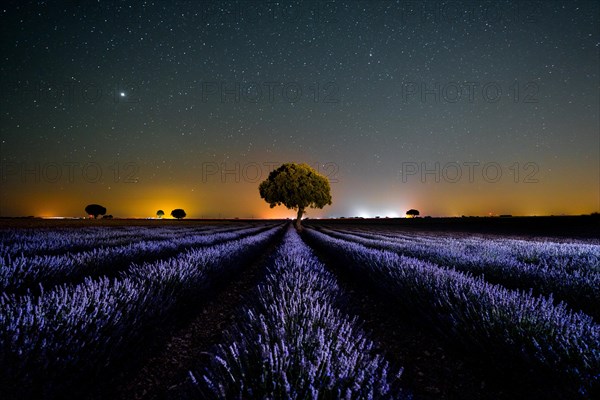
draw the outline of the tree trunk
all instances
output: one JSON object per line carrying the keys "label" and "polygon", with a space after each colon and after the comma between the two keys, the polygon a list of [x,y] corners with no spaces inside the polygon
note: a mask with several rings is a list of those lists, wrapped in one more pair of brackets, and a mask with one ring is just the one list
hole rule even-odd
{"label": "tree trunk", "polygon": [[297,231],[301,231],[302,230],[301,221],[302,216],[304,213],[304,208],[300,208],[298,209],[297,218],[295,222],[295,227]]}

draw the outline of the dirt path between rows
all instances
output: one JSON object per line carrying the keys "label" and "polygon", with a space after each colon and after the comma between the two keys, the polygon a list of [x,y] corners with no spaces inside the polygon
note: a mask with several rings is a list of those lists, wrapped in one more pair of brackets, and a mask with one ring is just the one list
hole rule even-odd
{"label": "dirt path between rows", "polygon": [[223,342],[223,332],[230,326],[241,309],[247,302],[259,282],[264,276],[267,259],[279,245],[281,236],[276,237],[260,258],[247,267],[237,272],[233,277],[216,289],[210,299],[195,306],[187,306],[190,310],[189,314],[160,346],[146,361],[136,375],[130,381],[120,384],[111,398],[126,400],[148,400],[176,398],[188,379],[188,371],[208,365],[210,358],[209,354],[215,345]]}
{"label": "dirt path between rows", "polygon": [[[484,400],[493,399],[503,400],[525,398],[509,388],[511,382],[506,382],[507,390],[496,382],[488,382],[486,377],[467,355],[450,345],[417,319],[399,312],[390,301],[367,285],[349,275],[340,264],[311,247],[337,279],[346,294],[345,303],[341,304],[341,310],[351,316],[357,316],[371,340],[378,344],[379,349],[392,364],[391,372],[404,369],[399,385],[406,392],[413,395],[415,400],[478,399]],[[232,323],[244,305],[250,303],[253,291],[264,276],[266,261],[281,242],[276,238],[261,257],[216,289],[209,299],[194,306],[188,306],[188,315],[177,319],[178,326],[164,329],[151,354],[135,372],[131,372],[111,394],[110,398],[134,400],[177,399],[180,393],[185,392],[190,370],[200,370],[210,362],[210,353],[216,345],[224,341],[223,333]]]}
{"label": "dirt path between rows", "polygon": [[413,395],[415,400],[476,399],[480,400],[493,399],[515,399],[515,393],[505,393],[497,384],[492,387],[482,374],[475,371],[475,367],[458,349],[453,349],[426,326],[410,316],[404,315],[386,298],[364,282],[353,277],[333,258],[328,256],[311,246],[313,250],[335,276],[346,294],[345,302],[341,305],[342,311],[352,316],[357,315],[370,339],[380,346],[380,350],[391,363],[393,373],[403,367],[403,371],[399,385],[404,391]]}

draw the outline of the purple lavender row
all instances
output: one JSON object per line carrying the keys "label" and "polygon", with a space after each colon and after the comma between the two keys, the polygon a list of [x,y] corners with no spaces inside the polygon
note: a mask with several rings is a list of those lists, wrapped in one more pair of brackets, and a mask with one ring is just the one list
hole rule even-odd
{"label": "purple lavender row", "polygon": [[600,274],[600,245],[583,243],[559,243],[544,241],[531,241],[508,239],[454,238],[449,236],[433,237],[422,237],[418,235],[397,237],[388,235],[357,232],[350,230],[334,230],[339,233],[356,235],[366,239],[381,240],[391,243],[407,246],[408,250],[426,254],[431,253],[435,256],[440,248],[445,250],[439,257],[458,262],[462,259],[477,256],[488,263],[492,263],[496,260],[519,264],[530,264],[547,269],[556,269],[570,273],[579,274]]}
{"label": "purple lavender row", "polygon": [[370,239],[382,239],[403,244],[412,244],[416,243],[437,247],[441,245],[448,246],[456,250],[454,253],[458,256],[462,252],[473,254],[482,254],[488,257],[512,258],[516,262],[521,262],[539,265],[548,268],[557,268],[571,272],[583,270],[587,273],[600,273],[600,245],[591,243],[574,243],[554,242],[547,240],[520,240],[504,238],[482,238],[478,237],[458,238],[447,235],[439,236],[429,236],[417,234],[409,235],[391,235],[387,233],[378,233],[357,231],[353,229],[338,230],[343,233],[349,233]]}
{"label": "purple lavender row", "polygon": [[76,397],[73,391],[77,388],[85,390],[87,385],[100,385],[103,377],[111,375],[111,369],[126,365],[139,349],[136,345],[147,333],[151,327],[165,322],[177,306],[193,298],[201,297],[204,290],[233,270],[246,265],[248,259],[259,254],[282,228],[278,226],[255,235],[213,246],[190,250],[169,260],[135,266],[127,273],[116,279],[101,278],[97,280],[88,279],[76,286],[62,285],[37,297],[8,295],[0,296],[0,385],[4,398],[52,398],[68,392],[70,397]]}
{"label": "purple lavender row", "polygon": [[228,334],[228,342],[217,347],[212,363],[203,375],[190,373],[195,384],[200,398],[212,398],[315,399],[320,398],[343,399],[401,398],[393,395],[390,384],[388,363],[379,355],[374,355],[374,344],[367,338],[354,319],[343,314],[333,306],[341,292],[334,277],[328,273],[290,225],[269,270],[265,282],[259,286],[256,304],[244,310],[241,319]]}
{"label": "purple lavender row", "polygon": [[[581,310],[596,318],[600,318],[600,272],[592,266],[585,267],[566,264],[542,262],[538,264],[525,262],[515,257],[510,248],[496,242],[471,244],[460,240],[456,241],[445,239],[426,243],[401,242],[375,236],[367,237],[344,232],[322,229],[323,233],[345,240],[351,241],[369,247],[391,251],[409,257],[423,259],[442,266],[484,277],[489,282],[503,285],[507,288],[533,290],[535,294],[551,296],[559,300],[567,302],[570,308]],[[582,263],[586,259],[595,264],[600,256],[594,253],[600,252],[600,246],[591,246],[596,248],[591,251],[588,244],[584,255],[577,260]],[[544,258],[549,259],[554,256],[560,257],[555,247],[551,246]],[[544,245],[540,243],[538,252],[543,252]]]}
{"label": "purple lavender row", "polygon": [[[64,254],[69,252],[90,250],[102,247],[112,247],[126,244],[135,241],[144,240],[148,241],[170,239],[176,236],[204,233],[216,233],[243,228],[243,226],[234,226],[220,227],[215,225],[196,227],[183,226],[151,227],[105,227],[83,228],[70,228],[46,230],[13,229],[6,231],[0,230],[0,257],[23,255],[27,256],[56,255]],[[77,236],[73,235],[73,229],[77,229]]]}
{"label": "purple lavender row", "polygon": [[[201,234],[173,238],[161,241],[141,241],[123,246],[101,249],[78,253],[69,253],[59,256],[0,258],[0,290],[11,292],[23,293],[30,289],[36,289],[41,284],[47,287],[67,281],[76,281],[86,276],[92,276],[109,275],[125,268],[133,262],[141,260],[151,260],[169,256],[193,246],[207,246],[224,241],[238,238],[268,228],[262,225],[257,227],[253,227],[213,234],[209,231]],[[177,228],[171,236],[176,236],[178,232]]]}
{"label": "purple lavender row", "polygon": [[588,393],[600,383],[600,327],[587,314],[570,312],[564,304],[554,305],[551,298],[537,297],[523,291],[513,291],[457,271],[438,267],[434,264],[387,251],[369,248],[355,242],[337,239],[309,228],[306,234],[314,245],[335,257],[357,275],[358,279],[366,279],[387,293],[392,300],[409,311],[423,316],[442,332],[471,349],[476,348],[488,353],[497,360],[507,360],[510,364],[530,366],[543,377],[549,376],[557,386],[559,391],[566,391],[568,396]]}
{"label": "purple lavender row", "polygon": [[[121,246],[55,256],[37,256],[31,257],[21,256],[0,258],[0,292],[5,292],[23,294],[30,290],[37,290],[41,284],[47,289],[57,284],[68,282],[76,282],[86,277],[110,275],[127,268],[132,262],[149,261],[170,256],[186,249],[198,246],[210,246],[224,241],[233,240],[268,229],[268,224],[261,225],[225,232],[212,234],[208,232],[194,235],[173,238],[169,240],[155,241],[141,241]],[[75,235],[78,231],[74,230],[71,234]]]}
{"label": "purple lavender row", "polygon": [[157,234],[159,240],[164,228],[159,228],[161,232],[156,232],[140,227],[133,229],[129,227],[97,227],[93,228],[78,228],[78,233],[75,237],[72,233],[73,228],[69,228],[46,230],[42,229],[38,231],[27,229],[12,229],[8,231],[0,231],[0,255],[35,255],[58,254],[73,249],[78,251],[116,243],[121,244],[125,241],[135,237],[145,239],[153,238]]}

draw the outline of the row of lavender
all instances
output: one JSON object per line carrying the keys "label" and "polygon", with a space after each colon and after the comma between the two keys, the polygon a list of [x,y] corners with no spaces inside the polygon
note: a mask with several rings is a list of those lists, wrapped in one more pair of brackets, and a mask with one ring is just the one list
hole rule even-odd
{"label": "row of lavender", "polygon": [[600,367],[600,327],[589,315],[569,311],[564,304],[554,305],[551,299],[536,297],[527,292],[511,290],[487,282],[482,278],[388,251],[366,247],[354,241],[338,239],[311,229],[306,232],[307,237],[315,247],[330,254],[356,274],[357,278],[370,283],[388,295],[390,300],[410,313],[422,316],[443,334],[463,345],[471,352],[475,349],[498,365],[508,368],[519,366],[535,371],[538,377],[554,387],[566,397],[589,394],[598,390]]}
{"label": "row of lavender", "polygon": [[244,310],[238,322],[227,336],[227,342],[217,347],[210,366],[204,371],[190,374],[196,389],[195,396],[201,398],[250,398],[305,399],[329,398],[333,399],[402,398],[401,394],[393,392],[390,387],[389,366],[382,357],[374,354],[374,347],[359,327],[356,320],[341,313],[335,306],[341,294],[341,289],[290,225],[283,241],[270,265],[266,279],[257,289],[257,299],[253,306]]}
{"label": "row of lavender", "polygon": [[119,246],[135,241],[153,241],[169,239],[179,236],[207,233],[214,233],[230,231],[246,226],[242,224],[232,225],[228,224],[221,226],[217,225],[191,226],[186,225],[178,226],[139,226],[93,227],[77,228],[77,235],[73,235],[73,228],[35,229],[6,229],[0,230],[0,257],[22,255],[29,256],[58,255],[73,252],[78,252],[100,248]]}
{"label": "row of lavender", "polygon": [[155,326],[162,324],[180,304],[203,294],[206,290],[233,270],[247,264],[248,259],[259,254],[281,229],[280,225],[258,233],[246,232],[246,236],[215,245],[189,249],[171,258],[148,263],[134,264],[115,278],[86,279],[80,284],[58,286],[37,296],[8,294],[4,293],[0,299],[0,385],[4,398],[53,398],[102,381],[99,377],[110,376],[112,370],[131,362],[141,342]]}
{"label": "row of lavender", "polygon": [[563,242],[551,241],[546,238],[535,240],[512,239],[504,237],[458,237],[454,234],[432,235],[417,233],[406,234],[392,233],[388,230],[371,230],[366,231],[356,228],[344,231],[368,238],[385,239],[402,243],[420,243],[426,245],[449,244],[453,247],[472,252],[497,254],[503,257],[512,257],[516,261],[545,265],[552,267],[571,269],[580,269],[600,271],[600,247],[598,241],[590,240],[583,242]]}
{"label": "row of lavender", "polygon": [[332,236],[371,247],[391,251],[401,255],[423,259],[442,266],[479,276],[484,276],[487,281],[515,289],[532,290],[535,294],[549,296],[568,303],[571,308],[584,311],[596,318],[600,318],[600,245],[555,243],[504,239],[490,240],[442,237],[438,238],[424,238],[416,235],[399,237],[348,230],[335,230],[323,229],[322,231]]}
{"label": "row of lavender", "polygon": [[[135,242],[119,246],[99,248],[80,252],[69,252],[59,255],[37,255],[29,256],[25,255],[0,257],[0,292],[17,293],[23,294],[30,290],[38,291],[41,284],[46,289],[58,284],[79,282],[86,277],[110,276],[128,267],[132,262],[156,260],[173,255],[186,249],[203,246],[211,246],[215,244],[257,233],[268,228],[269,224],[262,224],[257,226],[230,228],[226,231],[219,228],[197,232],[172,228],[168,238],[160,240],[136,240],[130,237],[129,242]],[[71,242],[65,241],[62,248],[67,248],[71,247]]]}

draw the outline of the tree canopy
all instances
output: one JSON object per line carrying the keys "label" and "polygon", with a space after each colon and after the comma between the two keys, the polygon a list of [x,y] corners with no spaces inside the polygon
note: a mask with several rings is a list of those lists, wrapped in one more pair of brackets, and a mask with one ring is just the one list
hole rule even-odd
{"label": "tree canopy", "polygon": [[414,218],[415,217],[420,215],[419,211],[415,209],[411,209],[407,211],[406,214],[407,215]]}
{"label": "tree canopy", "polygon": [[171,216],[178,219],[180,219],[185,218],[187,214],[186,213],[183,209],[174,209],[173,211],[172,209]]}
{"label": "tree canopy", "polygon": [[100,215],[105,215],[107,210],[106,209],[106,208],[100,205],[96,204],[90,204],[85,207],[85,211],[88,215],[92,215],[95,219],[96,218]]}
{"label": "tree canopy", "polygon": [[165,214],[163,210],[158,210],[156,213],[156,214],[158,218],[162,218],[164,215]]}
{"label": "tree canopy", "polygon": [[268,178],[259,185],[260,196],[269,204],[271,208],[281,205],[297,211],[296,228],[301,229],[301,220],[306,208],[318,208],[322,209],[324,206],[332,204],[329,181],[326,177],[320,174],[307,164],[285,163],[278,168],[274,170],[269,174]]}

